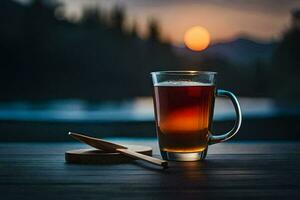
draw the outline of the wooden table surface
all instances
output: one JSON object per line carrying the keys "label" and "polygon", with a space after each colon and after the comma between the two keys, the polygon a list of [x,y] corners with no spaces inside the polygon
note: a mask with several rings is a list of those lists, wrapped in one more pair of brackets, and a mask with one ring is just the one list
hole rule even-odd
{"label": "wooden table surface", "polygon": [[[68,150],[87,147],[83,144],[71,143],[0,143],[0,185],[1,199],[49,199],[53,200],[62,199],[142,199],[252,199],[300,199],[300,142],[234,142],[217,144],[210,147],[207,160],[203,162],[171,162],[168,170],[162,170],[158,167],[139,161],[126,164],[110,165],[84,165],[66,164],[64,160],[64,152]],[[159,157],[156,141],[152,139],[117,139],[110,139],[125,144],[140,144],[153,146],[155,156]]]}

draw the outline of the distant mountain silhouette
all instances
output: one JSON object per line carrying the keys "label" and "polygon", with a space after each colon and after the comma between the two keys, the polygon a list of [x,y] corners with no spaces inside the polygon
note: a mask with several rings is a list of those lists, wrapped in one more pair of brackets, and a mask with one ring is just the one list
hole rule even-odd
{"label": "distant mountain silhouette", "polygon": [[264,62],[270,63],[272,56],[274,50],[277,45],[277,42],[258,42],[253,39],[249,38],[238,38],[232,41],[216,43],[211,45],[208,49],[202,52],[193,52],[186,48],[177,48],[176,51],[179,55],[187,56],[194,60],[202,60],[208,57],[212,57],[217,58],[224,59],[235,64],[240,64],[245,65],[254,63],[259,61]]}

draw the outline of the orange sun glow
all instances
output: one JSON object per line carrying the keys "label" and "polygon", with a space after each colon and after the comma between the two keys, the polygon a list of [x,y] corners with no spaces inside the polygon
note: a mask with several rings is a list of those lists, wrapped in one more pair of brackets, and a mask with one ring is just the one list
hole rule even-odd
{"label": "orange sun glow", "polygon": [[200,26],[195,26],[190,28],[185,32],[184,37],[184,42],[186,46],[190,49],[194,51],[201,51],[207,48],[210,42],[210,35],[208,31],[204,28]]}

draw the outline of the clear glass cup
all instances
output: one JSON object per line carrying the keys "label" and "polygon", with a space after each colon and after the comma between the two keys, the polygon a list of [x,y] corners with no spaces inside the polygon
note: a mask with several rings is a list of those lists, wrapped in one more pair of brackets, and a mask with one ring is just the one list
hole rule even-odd
{"label": "clear glass cup", "polygon": [[[242,119],[241,110],[237,99],[233,93],[225,90],[216,89],[216,72],[196,71],[160,71],[151,73],[154,89],[154,101],[155,113],[157,136],[162,157],[167,160],[184,161],[190,161],[203,160],[206,156],[207,150],[209,145],[225,141],[234,136],[238,131],[241,125]],[[211,134],[211,128],[214,108],[215,96],[224,96],[230,98],[234,106],[236,114],[236,119],[233,129],[226,133],[221,135],[215,135]]]}

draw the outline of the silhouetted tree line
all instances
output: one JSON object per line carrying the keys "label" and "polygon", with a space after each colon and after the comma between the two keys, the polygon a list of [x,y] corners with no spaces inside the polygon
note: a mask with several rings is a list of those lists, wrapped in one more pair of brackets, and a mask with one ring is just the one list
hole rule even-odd
{"label": "silhouetted tree line", "polygon": [[10,0],[2,0],[0,5],[0,77],[1,101],[16,100],[39,100],[73,98],[79,98],[89,100],[103,100],[124,99],[139,96],[148,96],[152,94],[151,81],[149,72],[157,70],[169,70],[188,69],[218,71],[218,87],[231,90],[239,95],[246,96],[270,96],[279,99],[299,99],[300,95],[297,86],[299,74],[299,46],[299,29],[291,28],[285,35],[277,50],[271,63],[258,61],[250,66],[244,66],[236,65],[224,59],[207,56],[200,62],[184,57],[180,57],[174,53],[170,44],[162,40],[158,23],[154,20],[149,21],[147,39],[141,39],[137,33],[137,28],[135,24],[129,31],[125,31],[124,25],[126,14],[123,8],[117,7],[110,12],[109,20],[105,19],[99,9],[86,9],[80,22],[75,23],[65,20],[57,19],[54,15],[57,5],[47,6],[40,1],[34,1],[31,5],[24,6]]}
{"label": "silhouetted tree line", "polygon": [[176,57],[172,52],[170,44],[162,42],[158,26],[153,20],[149,25],[149,37],[144,40],[138,37],[135,28],[130,31],[125,31],[124,26],[125,14],[124,9],[117,7],[111,12],[109,20],[105,20],[101,15],[101,11],[95,9],[85,10],[83,18],[77,23],[72,23],[66,20],[58,20],[54,15],[56,6],[43,5],[42,1],[36,1],[26,7],[9,0],[1,1],[0,12],[0,53],[1,57],[0,61],[1,69],[0,76],[1,100],[32,100],[66,98],[80,98],[91,100],[121,99],[136,96],[151,95],[151,82],[149,72],[155,70],[167,68],[171,66],[176,69],[179,64]]}
{"label": "silhouetted tree line", "polygon": [[[270,68],[270,83],[272,86],[270,89],[272,96],[280,102],[284,102],[288,101],[300,102],[300,87],[299,89],[300,83],[300,25],[296,26],[292,26],[284,33],[283,38],[280,44],[276,50],[273,56],[272,64]],[[300,21],[300,11],[299,9],[298,18],[298,24]]]}

